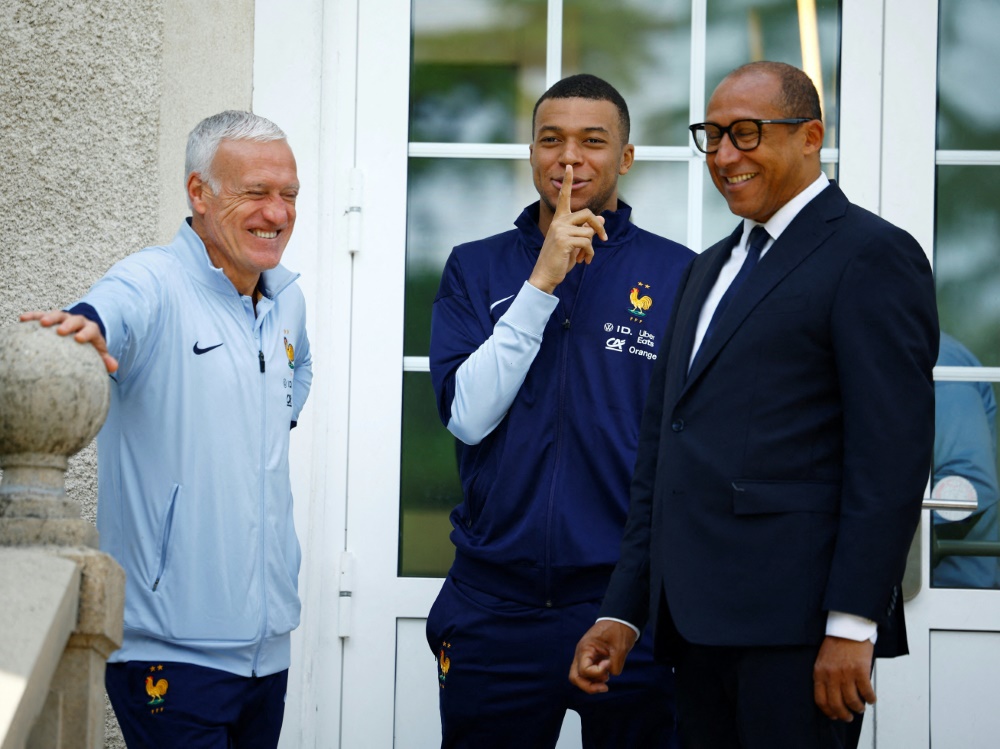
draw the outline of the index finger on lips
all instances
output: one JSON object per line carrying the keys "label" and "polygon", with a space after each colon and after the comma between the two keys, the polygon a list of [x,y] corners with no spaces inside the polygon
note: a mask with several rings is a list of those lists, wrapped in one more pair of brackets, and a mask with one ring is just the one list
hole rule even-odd
{"label": "index finger on lips", "polygon": [[573,171],[571,165],[567,165],[557,201],[555,216],[567,215],[571,213],[571,197],[573,181]]}

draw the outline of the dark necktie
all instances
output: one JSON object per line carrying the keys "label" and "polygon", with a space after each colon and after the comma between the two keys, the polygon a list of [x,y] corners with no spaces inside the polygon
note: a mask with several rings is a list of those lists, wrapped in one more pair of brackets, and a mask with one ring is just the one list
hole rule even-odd
{"label": "dark necktie", "polygon": [[718,303],[701,343],[701,348],[705,344],[741,285],[742,285],[760,259],[761,252],[769,238],[767,231],[762,225],[757,225],[752,230],[748,239],[747,257],[736,275]]}

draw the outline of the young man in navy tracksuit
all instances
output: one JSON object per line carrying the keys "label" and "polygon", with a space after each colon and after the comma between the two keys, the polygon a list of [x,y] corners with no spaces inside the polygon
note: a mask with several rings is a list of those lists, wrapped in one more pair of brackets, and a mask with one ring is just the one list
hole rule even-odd
{"label": "young man in navy tracksuit", "polygon": [[443,747],[554,747],[567,708],[580,713],[585,747],[673,747],[673,679],[669,668],[653,662],[650,637],[640,639],[626,671],[608,695],[585,695],[571,687],[567,675],[576,640],[593,622],[619,550],[644,398],[679,278],[694,253],[678,244],[640,229],[630,222],[631,208],[617,198],[617,181],[633,164],[627,105],[614,87],[592,75],[576,75],[554,84],[535,105],[530,161],[540,201],[525,209],[510,232],[456,247],[446,265],[433,312],[430,364],[441,420],[456,437],[464,500],[452,513],[456,559],[427,621],[428,642],[438,660]]}

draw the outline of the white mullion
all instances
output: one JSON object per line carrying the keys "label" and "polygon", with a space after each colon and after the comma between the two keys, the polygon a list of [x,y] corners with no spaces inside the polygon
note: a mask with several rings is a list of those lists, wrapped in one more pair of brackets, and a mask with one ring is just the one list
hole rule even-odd
{"label": "white mullion", "polygon": [[687,162],[691,160],[693,156],[691,148],[686,147],[645,146],[635,145],[635,157],[637,161],[676,162]]}
{"label": "white mullion", "polygon": [[[408,156],[418,158],[493,159],[524,160],[529,144],[445,143],[421,142],[408,144]],[[691,146],[650,146],[636,145],[635,150],[636,160],[646,162],[677,162],[704,161],[699,154],[695,153]],[[824,149],[821,157],[824,162],[835,162],[837,158],[837,149]]]}
{"label": "white mullion", "polygon": [[[707,26],[707,0],[691,0],[691,46],[689,100],[689,122],[693,123],[703,121],[705,106]],[[696,251],[700,251],[703,246],[703,226],[704,180],[705,172],[703,156],[695,151],[689,142],[687,149],[688,173],[687,240],[687,245]]]}
{"label": "white mullion", "polygon": [[546,89],[561,79],[562,73],[563,25],[563,0],[549,0],[547,8],[546,55]]}
{"label": "white mullion", "polygon": [[403,368],[404,372],[429,372],[429,356],[403,356]]}
{"label": "white mullion", "polygon": [[937,150],[935,161],[937,165],[958,165],[962,166],[971,165],[984,165],[993,166],[1000,165],[1000,151],[951,150]]}
{"label": "white mullion", "polygon": [[883,96],[883,37],[884,15],[883,0],[842,0],[842,39],[851,40],[849,44],[840,44],[840,90],[838,110],[838,142],[841,157],[838,166],[838,180],[853,202],[877,213],[881,211],[881,184]]}
{"label": "white mullion", "polygon": [[507,159],[513,159],[524,160],[528,153],[528,144],[506,144],[417,142],[408,144],[408,153],[409,157],[434,158]]}
{"label": "white mullion", "polygon": [[[909,231],[924,249],[933,264],[936,142],[934,125],[937,112],[937,36],[938,0],[885,0],[885,25],[882,130],[880,214],[887,220]],[[927,19],[921,23],[914,19]]]}
{"label": "white mullion", "polygon": [[933,370],[934,380],[942,382],[1000,382],[1000,367],[941,366],[936,366]]}

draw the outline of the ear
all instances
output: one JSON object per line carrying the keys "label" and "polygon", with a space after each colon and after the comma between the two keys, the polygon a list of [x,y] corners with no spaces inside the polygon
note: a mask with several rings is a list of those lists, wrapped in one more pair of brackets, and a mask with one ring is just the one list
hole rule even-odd
{"label": "ear", "polygon": [[822,149],[825,130],[822,120],[812,120],[802,124],[805,132],[805,138],[804,153],[807,154],[817,153]]}
{"label": "ear", "polygon": [[634,162],[634,145],[630,143],[625,145],[622,155],[618,172],[621,175],[625,175],[630,169]]}
{"label": "ear", "polygon": [[192,172],[188,176],[186,187],[188,195],[193,211],[200,215],[204,215],[207,211],[207,206],[205,202],[205,191],[210,189],[205,182],[202,181],[200,174],[196,172]]}

